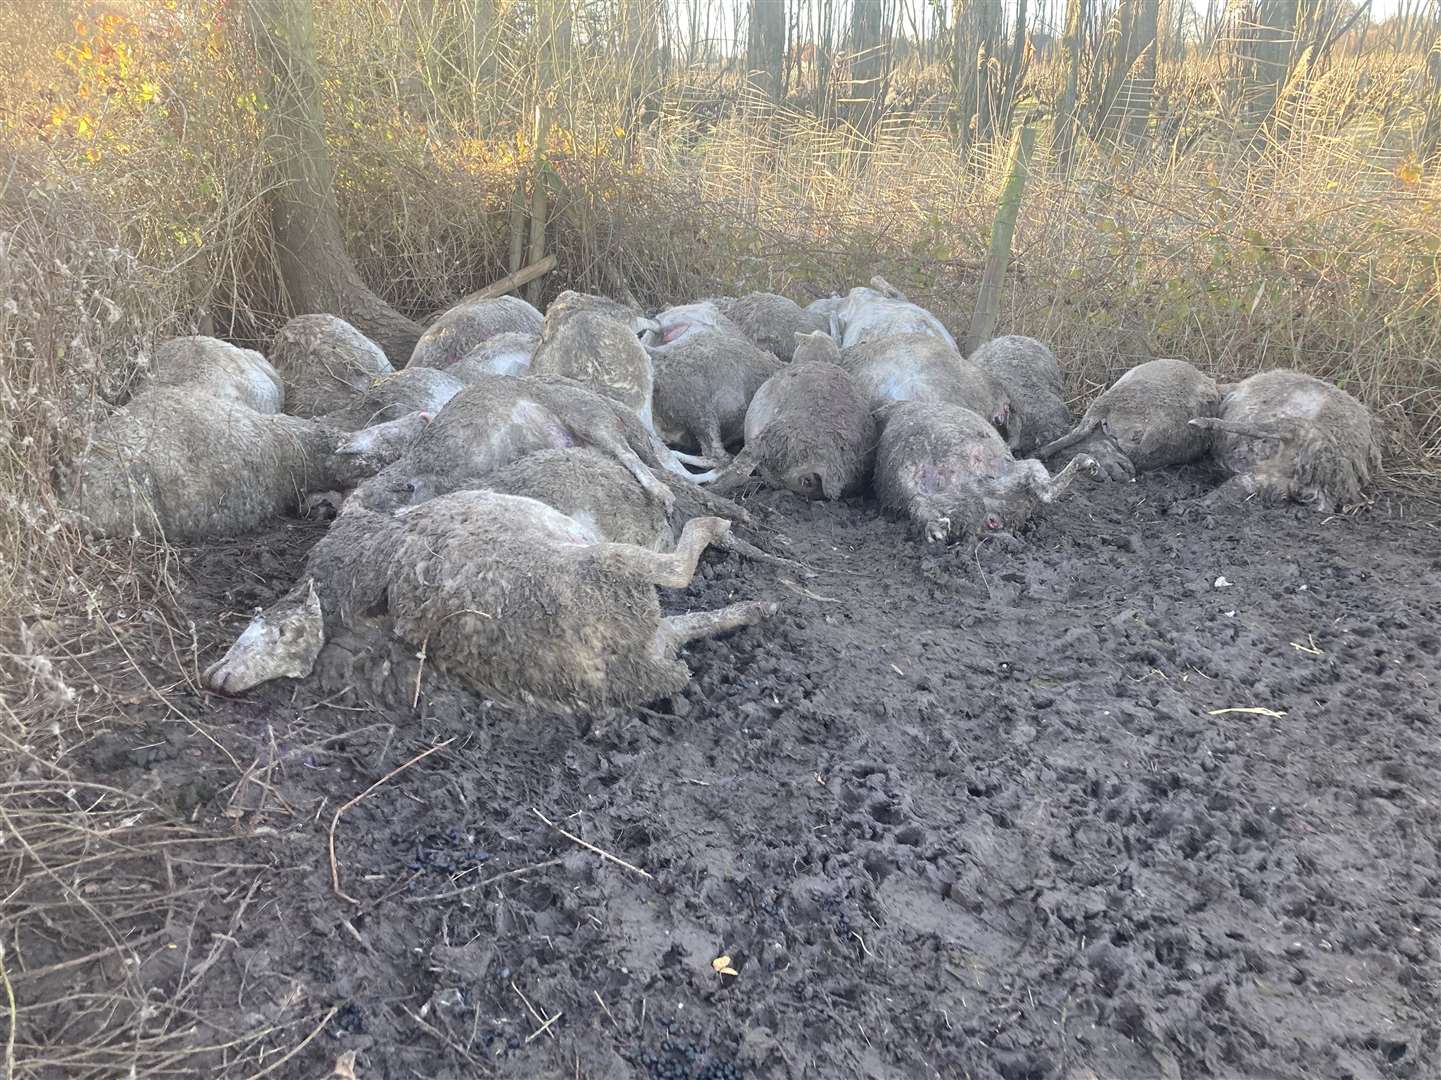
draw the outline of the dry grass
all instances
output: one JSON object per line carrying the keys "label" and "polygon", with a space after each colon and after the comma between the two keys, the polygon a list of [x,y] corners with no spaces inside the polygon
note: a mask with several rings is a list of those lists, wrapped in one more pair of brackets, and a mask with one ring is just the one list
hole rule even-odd
{"label": "dry grass", "polygon": [[[265,1048],[310,1032],[261,1028],[211,1043],[194,1034],[183,996],[157,1002],[150,971],[192,989],[207,961],[181,933],[209,903],[236,904],[255,877],[249,868],[191,854],[213,840],[149,801],[96,785],[71,768],[82,746],[147,714],[213,739],[175,704],[173,690],[194,685],[201,639],[178,612],[175,552],[135,542],[89,542],[61,524],[56,503],[64,468],[96,417],[124,396],[156,341],[210,319],[220,333],[264,344],[284,316],[270,254],[260,111],[230,4],[187,0],[172,12],[163,6],[13,5],[0,14],[0,49],[13,62],[0,93],[0,467],[0,947],[18,1006],[16,1075],[179,1075],[187,1049],[244,1073]],[[1041,153],[1024,200],[1000,328],[1053,342],[1081,399],[1142,357],[1183,355],[1222,375],[1293,365],[1342,382],[1384,415],[1396,479],[1431,474],[1441,457],[1441,164],[1413,160],[1429,103],[1415,56],[1374,53],[1340,58],[1282,105],[1285,134],[1246,151],[1226,110],[1220,57],[1162,68],[1158,90],[1175,120],[1167,139],[1127,146],[1087,144],[1064,175]],[[651,80],[597,46],[554,63],[556,113],[546,175],[556,204],[548,244],[561,261],[545,288],[630,289],[652,305],[762,287],[805,300],[883,274],[956,326],[968,323],[1000,179],[999,152],[984,146],[960,155],[945,125],[939,73],[908,70],[900,83],[913,110],[888,116],[867,139],[793,108],[774,110],[741,94],[733,74],[701,68]],[[521,22],[518,7],[466,36],[455,21],[400,18],[360,0],[318,0],[328,120],[348,243],[366,279],[401,310],[420,316],[505,274],[513,193],[530,170],[529,125],[553,28]],[[1030,87],[1044,103],[1058,81],[1039,61]],[[59,1004],[83,968],[87,996]]]}

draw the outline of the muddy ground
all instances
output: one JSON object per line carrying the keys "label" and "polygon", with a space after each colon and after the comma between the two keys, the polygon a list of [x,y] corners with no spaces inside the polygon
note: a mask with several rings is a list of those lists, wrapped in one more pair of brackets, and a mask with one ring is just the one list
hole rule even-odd
{"label": "muddy ground", "polygon": [[[1441,1073],[1441,542],[1434,513],[1392,498],[1347,519],[1257,507],[1208,515],[1177,512],[1207,479],[1168,473],[1125,485],[1086,485],[1034,527],[1021,550],[924,547],[865,501],[807,505],[771,492],[752,495],[762,543],[812,564],[813,580],[711,552],[692,588],[664,594],[674,611],[763,596],[785,602],[773,623],[690,648],[694,681],[685,696],[608,719],[548,720],[490,706],[424,676],[416,707],[382,712],[315,680],[273,686],[236,700],[180,694],[179,709],[214,733],[245,773],[177,714],[157,712],[82,748],[82,765],[112,786],[145,793],[202,831],[223,836],[239,883],[145,943],[143,974],[158,1001],[184,987],[193,1045],[221,1048],[174,1063],[172,1074],[241,1075],[240,1035],[276,1024],[269,1076],[324,1077],[352,1050],[356,1077],[998,1077],[1007,1080],[1228,1077],[1435,1077]],[[186,608],[218,653],[252,608],[284,592],[319,529],[298,522],[269,535],[188,552]],[[450,740],[346,809],[335,829],[335,890],[327,840],[337,810],[396,768]],[[66,1020],[62,1003],[27,1032],[42,1040]],[[386,679],[410,687],[416,662],[402,653]],[[350,669],[379,686],[380,658]],[[608,860],[562,835],[562,829],[631,865]]]}

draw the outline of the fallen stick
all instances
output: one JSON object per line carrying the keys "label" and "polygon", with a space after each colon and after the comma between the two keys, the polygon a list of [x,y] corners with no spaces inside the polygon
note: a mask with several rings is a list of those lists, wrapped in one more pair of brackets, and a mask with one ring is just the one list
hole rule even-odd
{"label": "fallen stick", "polygon": [[455,741],[455,736],[426,750],[392,770],[361,793],[350,800],[337,809],[329,830],[329,856],[333,889],[338,897],[360,907],[362,903],[341,890],[338,866],[335,850],[335,833],[340,818],[344,813],[394,777],[425,758]]}
{"label": "fallen stick", "polygon": [[562,864],[564,860],[559,857],[494,875],[477,882],[443,892],[406,899],[410,903],[432,902],[449,899],[473,892],[507,879],[518,877],[539,870]]}
{"label": "fallen stick", "polygon": [[539,819],[566,838],[612,862],[648,879],[655,879],[652,874],[600,848],[561,828],[542,814],[538,809],[533,807],[532,811]]}
{"label": "fallen stick", "polygon": [[[479,290],[466,295],[456,301],[453,307],[499,297],[512,292],[547,273],[557,265],[557,256],[552,253],[511,274]],[[430,314],[425,321],[427,325],[445,313],[449,308]]]}

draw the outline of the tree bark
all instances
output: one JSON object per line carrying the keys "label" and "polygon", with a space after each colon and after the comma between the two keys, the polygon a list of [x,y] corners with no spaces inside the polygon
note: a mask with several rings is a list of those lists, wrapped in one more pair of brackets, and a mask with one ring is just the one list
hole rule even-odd
{"label": "tree bark", "polygon": [[326,144],[320,98],[320,73],[315,54],[311,0],[246,0],[245,10],[266,91],[269,163],[273,176],[269,198],[276,254],[289,312],[296,314],[323,313],[343,317],[377,343],[395,366],[404,366],[421,332],[419,325],[397,312],[363,282],[343,243],[334,186],[334,170]]}
{"label": "tree bark", "polygon": [[992,237],[969,333],[964,344],[967,356],[991,338],[999,321],[1002,290],[1011,259],[1013,238],[1036,136],[1035,128],[1024,121],[1013,135],[1005,180],[993,226]]}
{"label": "tree bark", "polygon": [[1062,46],[1065,77],[1065,87],[1061,98],[1057,103],[1054,141],[1055,159],[1058,168],[1063,174],[1069,172],[1074,148],[1074,142],[1079,123],[1079,101],[1078,97],[1081,68],[1082,36],[1085,23],[1087,0],[1067,0],[1065,28]]}
{"label": "tree bark", "polygon": [[861,131],[869,134],[880,119],[889,87],[891,71],[890,36],[892,32],[891,13],[885,0],[854,0],[850,25],[850,47],[852,51],[850,98],[852,123]]}
{"label": "tree bark", "polygon": [[783,66],[786,40],[785,0],[750,0],[747,46],[747,69],[751,85],[773,101],[780,101],[784,96]]}

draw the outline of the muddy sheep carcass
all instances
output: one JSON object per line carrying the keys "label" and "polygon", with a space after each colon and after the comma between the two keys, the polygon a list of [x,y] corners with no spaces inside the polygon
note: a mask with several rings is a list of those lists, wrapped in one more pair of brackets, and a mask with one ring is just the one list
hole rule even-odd
{"label": "muddy sheep carcass", "polygon": [[1016,460],[991,424],[973,410],[947,403],[897,402],[881,410],[882,427],[875,464],[875,488],[882,505],[908,516],[928,542],[964,538],[980,539],[1002,533],[1013,534],[1022,528],[1040,505],[1052,503],[1067,491],[1078,469],[1095,467],[1088,457],[1077,454],[1059,474],[1052,477],[1038,460]]}
{"label": "muddy sheep carcass", "polygon": [[1015,430],[1015,439],[1011,442],[1014,453],[1026,454],[1065,435],[1074,426],[1074,419],[1065,401],[1062,373],[1054,353],[1043,343],[1033,338],[1017,335],[1006,335],[985,342],[968,357],[968,361],[988,374],[999,384],[1009,400],[1011,425]]}
{"label": "muddy sheep carcass", "polygon": [[519,376],[528,374],[533,355],[539,342],[539,333],[508,332],[495,336],[475,347],[449,368],[446,373],[466,384],[483,374],[498,374]]}
{"label": "muddy sheep carcass", "polygon": [[743,437],[746,412],[756,391],[783,366],[773,354],[762,350],[738,334],[721,329],[699,328],[668,343],[649,348],[655,379],[653,397],[656,432],[669,446],[699,451],[705,460],[719,464],[730,459],[725,446],[738,442]]}
{"label": "muddy sheep carcass", "polygon": [[1091,403],[1081,421],[1070,433],[1038,449],[1034,455],[1044,461],[1065,451],[1085,453],[1097,462],[1103,476],[1116,481],[1134,478],[1138,473],[1196,461],[1210,452],[1211,432],[1191,424],[1192,419],[1214,417],[1220,404],[1220,392],[1214,380],[1181,359],[1156,359],[1133,367]]}
{"label": "muddy sheep carcass", "polygon": [[845,370],[833,364],[819,361],[791,361],[756,390],[745,416],[743,449],[715,479],[714,490],[722,493],[738,486],[757,470],[770,486],[789,490],[809,500],[834,500],[859,491],[866,482],[875,445],[875,421],[863,392]]}
{"label": "muddy sheep carcass", "polygon": [[776,604],[752,601],[679,616],[662,616],[655,586],[678,588],[690,583],[703,550],[730,528],[718,517],[689,521],[673,553],[601,540],[593,530],[537,500],[492,492],[463,490],[393,514],[362,511],[342,515],[309,555],[303,579],[288,595],[253,620],[227,653],[204,673],[209,687],[236,694],[277,677],[303,677],[313,669],[329,634],[343,628],[371,636],[392,636],[425,653],[430,664],[494,699],[568,712],[640,704],[683,690],[691,673],[675,653],[687,641],[758,623],[775,612]]}
{"label": "muddy sheep carcass", "polygon": [[1358,503],[1373,475],[1380,470],[1381,456],[1370,413],[1363,404],[1339,388],[1296,370],[1280,369],[1262,372],[1228,388],[1216,418],[1196,418],[1190,424],[1214,433],[1213,457],[1232,478],[1213,495],[1220,498],[1235,495],[1280,501],[1290,500],[1323,512]]}
{"label": "muddy sheep carcass", "polygon": [[285,383],[286,411],[293,415],[310,418],[344,409],[358,399],[373,378],[394,371],[381,348],[349,323],[335,316],[323,314],[307,314],[290,319],[277,333],[271,344],[270,359]]}
{"label": "muddy sheep carcass", "polygon": [[106,536],[160,538],[178,541],[243,533],[258,528],[277,516],[299,509],[307,492],[333,487],[333,456],[339,434],[316,422],[277,413],[262,414],[242,404],[183,388],[164,387],[147,390],[97,425],[86,451],[76,464],[74,483],[66,501],[87,528]]}
{"label": "muddy sheep carcass", "polygon": [[912,302],[883,278],[876,276],[871,279],[870,287],[854,287],[834,313],[838,327],[838,344],[843,348],[848,348],[865,342],[907,333],[931,334],[959,353],[958,345],[948,329],[930,312]]}
{"label": "muddy sheep carcass", "polygon": [[569,379],[488,375],[475,381],[447,403],[403,456],[358,487],[352,502],[373,509],[392,509],[458,490],[534,451],[580,445],[594,448],[619,461],[655,500],[668,507],[674,500],[672,485],[681,485],[683,490],[700,490],[660,440],[627,407]]}
{"label": "muddy sheep carcass", "polygon": [[513,296],[502,296],[460,303],[437,318],[417,341],[407,366],[446,369],[479,345],[503,333],[540,333],[544,318],[538,310],[521,298]]}
{"label": "muddy sheep carcass", "polygon": [[608,298],[566,291],[556,298],[547,309],[539,341],[530,362],[529,374],[537,376],[556,376],[577,381],[635,411],[647,428],[653,430],[652,407],[653,375],[650,359],[637,334],[656,325],[626,305]]}
{"label": "muddy sheep carcass", "polygon": [[285,387],[280,374],[262,354],[206,335],[189,335],[166,340],[158,346],[150,360],[150,379],[145,388],[174,388],[235,403],[262,414],[279,413],[285,405]]}
{"label": "muddy sheep carcass", "polygon": [[873,410],[896,401],[920,401],[964,406],[987,418],[1013,447],[1020,436],[1019,418],[1013,415],[1010,399],[1001,383],[932,334],[904,333],[862,342],[841,351],[839,361],[868,396]]}
{"label": "muddy sheep carcass", "polygon": [[816,332],[828,333],[830,329],[829,318],[818,312],[808,311],[786,297],[771,292],[751,292],[739,297],[718,298],[713,302],[722,315],[739,328],[740,332],[759,349],[772,353],[782,362],[789,362],[793,357],[797,334]]}

